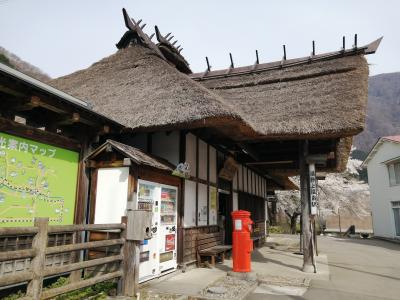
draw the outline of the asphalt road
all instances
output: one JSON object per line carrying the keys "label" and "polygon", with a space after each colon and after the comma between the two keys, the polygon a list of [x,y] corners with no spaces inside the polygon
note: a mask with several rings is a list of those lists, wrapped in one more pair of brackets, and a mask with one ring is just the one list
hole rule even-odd
{"label": "asphalt road", "polygon": [[325,299],[361,299],[365,300],[374,299],[400,299],[400,244],[396,244],[384,241],[371,239],[367,240],[355,239],[340,239],[329,237],[319,237],[318,245],[321,253],[327,254],[330,273],[330,280],[312,280],[311,286],[308,290],[302,297],[294,296],[280,296],[264,294],[250,294],[247,299]]}

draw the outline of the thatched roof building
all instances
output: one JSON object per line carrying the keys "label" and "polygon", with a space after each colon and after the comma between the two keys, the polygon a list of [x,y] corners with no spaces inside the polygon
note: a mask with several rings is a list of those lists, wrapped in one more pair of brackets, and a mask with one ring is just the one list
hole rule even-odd
{"label": "thatched roof building", "polygon": [[[303,139],[331,141],[334,145],[331,152],[331,162],[326,165],[326,171],[343,171],[346,166],[352,143],[352,137],[362,131],[365,125],[366,107],[368,91],[368,65],[364,55],[375,53],[382,38],[365,46],[329,53],[294,59],[286,60],[235,68],[191,74],[191,78],[199,82],[217,94],[255,130],[256,135],[252,137],[242,137],[245,141],[250,142],[253,149],[265,149],[271,147],[270,141],[299,140]],[[275,165],[279,174],[285,167],[282,162],[296,161],[297,151],[293,150],[292,155],[280,156],[280,166]],[[265,158],[266,164],[273,165],[267,158],[278,153],[268,153],[256,156]],[[277,149],[286,151],[291,147],[297,147],[289,144]],[[328,147],[322,150],[315,146],[315,151],[324,151],[329,152]],[[295,175],[290,170],[287,175]]]}
{"label": "thatched roof building", "polygon": [[249,132],[251,128],[247,126],[240,116],[223,103],[223,99],[176,69],[167,62],[155,54],[153,50],[138,44],[135,44],[119,50],[114,54],[99,61],[88,68],[54,80],[50,81],[49,84],[78,98],[90,102],[93,106],[94,111],[104,114],[117,121],[128,128],[139,130],[144,129],[148,131],[164,129],[208,127],[208,126],[231,127]]}
{"label": "thatched roof building", "polygon": [[363,55],[354,55],[325,60],[279,68],[271,69],[266,65],[259,65],[257,69],[229,74],[220,71],[210,72],[204,76],[200,73],[192,75],[192,78],[199,81],[205,86],[224,98],[226,103],[238,112],[259,134],[269,138],[301,139],[300,138],[347,136],[357,134],[363,129],[365,122],[366,106],[368,87],[368,65]]}
{"label": "thatched roof building", "polygon": [[363,130],[365,120],[368,85],[368,65],[363,55],[374,53],[379,45],[380,39],[366,46],[302,58],[287,60],[236,68],[192,74],[187,62],[180,53],[181,49],[175,47],[156,29],[158,44],[154,44],[138,24],[123,11],[128,30],[117,45],[119,49],[115,54],[105,58],[86,69],[51,81],[50,84],[74,96],[91,102],[95,111],[106,115],[125,126],[125,130],[136,132],[181,129],[206,129],[199,133],[211,142],[219,143],[245,161],[250,163],[261,172],[294,175],[298,166],[298,140],[310,139],[310,152],[330,154],[324,171],[340,171],[344,169],[349,155],[352,137]]}

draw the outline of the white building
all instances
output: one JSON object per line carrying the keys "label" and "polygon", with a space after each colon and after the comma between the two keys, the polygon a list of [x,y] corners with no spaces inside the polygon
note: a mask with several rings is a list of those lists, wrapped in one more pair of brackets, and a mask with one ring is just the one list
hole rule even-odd
{"label": "white building", "polygon": [[369,184],[370,186],[372,215],[373,217],[373,227],[375,236],[400,239],[400,135],[394,136],[381,137],[370,152],[361,167],[367,167]]}

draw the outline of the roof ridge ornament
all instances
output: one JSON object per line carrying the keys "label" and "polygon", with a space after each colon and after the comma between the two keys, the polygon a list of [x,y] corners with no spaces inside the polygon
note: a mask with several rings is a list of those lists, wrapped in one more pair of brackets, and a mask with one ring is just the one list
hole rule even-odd
{"label": "roof ridge ornament", "polygon": [[181,52],[183,49],[181,45],[175,46],[177,44],[178,40],[171,42],[174,37],[171,32],[163,36],[161,33],[158,27],[159,26],[155,26],[155,31],[156,37],[159,42],[156,47],[161,51],[166,59],[170,62],[175,65],[178,70],[186,74],[191,74],[192,72],[189,66],[189,64],[182,55]]}
{"label": "roof ridge ornament", "polygon": [[357,48],[345,49],[345,38],[343,35],[342,43],[342,47],[337,51],[315,54],[311,57],[309,56],[289,59],[285,59],[286,46],[284,45],[284,55],[282,60],[259,64],[255,68],[255,64],[244,66],[234,69],[230,69],[230,68],[196,73],[191,76],[192,79],[198,80],[234,76],[245,74],[263,72],[268,70],[272,70],[305,64],[309,64],[311,62],[316,62],[330,59],[334,59],[346,56],[375,54],[383,38],[383,36],[365,45],[361,46],[357,44]]}
{"label": "roof ridge ornament", "polygon": [[132,42],[140,43],[149,48],[155,51],[157,55],[164,59],[165,59],[164,55],[158,48],[151,40],[154,35],[149,36],[142,31],[147,24],[140,25],[142,18],[136,22],[132,17],[131,19],[125,8],[122,9],[125,25],[129,29],[123,36],[120,41],[116,45],[118,49],[125,48]]}
{"label": "roof ridge ornament", "polygon": [[286,45],[283,45],[283,55],[282,59],[280,63],[280,67],[282,68],[284,64],[287,59],[286,54]]}
{"label": "roof ridge ornament", "polygon": [[357,50],[357,34],[355,34],[354,38],[354,42],[353,49],[356,50]]}

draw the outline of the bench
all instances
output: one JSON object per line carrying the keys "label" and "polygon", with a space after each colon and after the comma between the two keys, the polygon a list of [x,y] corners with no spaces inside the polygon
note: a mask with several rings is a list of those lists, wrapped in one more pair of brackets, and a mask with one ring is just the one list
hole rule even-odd
{"label": "bench", "polygon": [[263,237],[261,236],[255,236],[251,237],[251,238],[253,242],[253,248],[259,248],[262,244],[260,243],[264,241],[262,241]]}
{"label": "bench", "polygon": [[213,233],[205,234],[201,234],[196,237],[196,252],[198,265],[202,264],[201,257],[211,257],[211,266],[215,266],[216,257],[219,257],[223,263],[225,258],[225,253],[232,249],[232,245],[223,245],[222,239],[223,235],[221,231]]}
{"label": "bench", "polygon": [[256,248],[261,247],[264,241],[264,237],[262,233],[261,233],[259,228],[254,228],[253,232],[252,233],[251,238],[253,242],[253,247]]}

